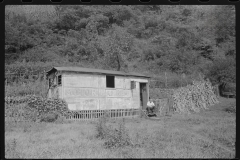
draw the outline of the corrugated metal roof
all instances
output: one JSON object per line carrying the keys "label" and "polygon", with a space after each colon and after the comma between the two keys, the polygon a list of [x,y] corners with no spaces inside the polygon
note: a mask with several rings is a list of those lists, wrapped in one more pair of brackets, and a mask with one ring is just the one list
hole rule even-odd
{"label": "corrugated metal roof", "polygon": [[87,68],[77,67],[54,67],[50,70],[46,72],[49,73],[55,70],[60,71],[67,71],[83,73],[93,73],[104,74],[117,75],[130,76],[145,77],[150,78],[150,76],[148,76],[141,74],[133,72],[129,72],[117,71],[108,70],[98,69]]}

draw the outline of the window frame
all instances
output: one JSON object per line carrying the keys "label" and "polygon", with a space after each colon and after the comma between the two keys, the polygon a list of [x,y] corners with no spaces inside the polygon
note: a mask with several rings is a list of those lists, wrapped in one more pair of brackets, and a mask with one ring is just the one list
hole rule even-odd
{"label": "window frame", "polygon": [[[60,86],[62,85],[62,75],[57,75],[57,85]],[[60,78],[61,82],[60,80],[61,83],[59,85],[59,76]]]}
{"label": "window frame", "polygon": [[[106,75],[106,88],[108,88],[111,89],[109,88],[115,89],[115,76],[113,75]],[[108,81],[109,80],[108,77],[113,77],[113,82],[112,80],[113,84],[113,87],[110,86],[110,88],[108,84],[109,84]],[[112,83],[111,82],[111,84],[112,84]]]}

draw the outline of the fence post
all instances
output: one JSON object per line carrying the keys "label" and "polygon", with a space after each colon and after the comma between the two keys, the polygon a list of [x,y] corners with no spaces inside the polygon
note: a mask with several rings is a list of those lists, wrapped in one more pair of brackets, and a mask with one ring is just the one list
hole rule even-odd
{"label": "fence post", "polygon": [[165,71],[165,88],[167,88],[167,75]]}
{"label": "fence post", "polygon": [[45,69],[43,75],[44,73],[44,80],[46,80],[46,78]]}

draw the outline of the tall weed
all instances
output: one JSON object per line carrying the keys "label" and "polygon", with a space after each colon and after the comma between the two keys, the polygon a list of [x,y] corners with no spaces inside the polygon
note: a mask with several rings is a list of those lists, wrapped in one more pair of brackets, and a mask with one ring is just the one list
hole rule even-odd
{"label": "tall weed", "polygon": [[16,148],[17,148],[17,140],[15,138],[9,143],[7,143],[5,147],[6,147],[5,150],[5,154],[6,158],[20,158],[19,152],[18,152]]}
{"label": "tall weed", "polygon": [[44,97],[46,97],[47,93],[47,85],[45,81],[36,81],[34,82],[29,82],[25,84],[14,83],[10,85],[5,85],[5,96],[23,96],[32,94],[37,95]]}
{"label": "tall weed", "polygon": [[132,144],[133,144],[129,135],[128,131],[125,126],[125,122],[124,118],[119,122],[115,125],[118,127],[113,127],[109,125],[105,124],[107,123],[107,120],[104,116],[97,125],[96,127],[97,131],[97,138],[100,138],[105,140],[104,145],[104,147],[110,149],[122,147],[128,146],[132,146]]}

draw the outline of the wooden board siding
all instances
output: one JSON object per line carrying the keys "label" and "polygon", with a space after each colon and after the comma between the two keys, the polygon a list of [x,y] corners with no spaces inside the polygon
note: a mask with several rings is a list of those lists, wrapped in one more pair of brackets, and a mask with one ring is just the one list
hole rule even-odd
{"label": "wooden board siding", "polygon": [[72,87],[77,88],[75,87],[86,88],[98,88],[98,77],[95,75],[84,75],[78,74],[80,75],[74,75],[70,76],[72,75],[65,76],[64,86],[67,87]]}
{"label": "wooden board siding", "polygon": [[115,76],[115,88],[106,88],[106,75],[82,74],[77,74],[63,73],[62,78],[62,88],[63,86],[62,93],[63,97],[69,105],[69,109],[74,110],[108,110],[121,109],[140,108],[140,99],[139,86],[139,82],[136,82],[136,88],[131,91],[131,80],[139,81],[144,82],[148,82],[148,80],[143,78],[135,78],[120,76]]}

